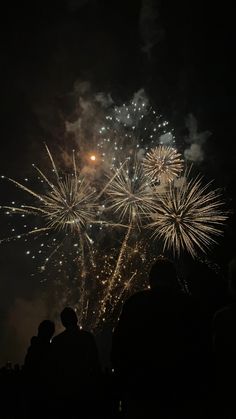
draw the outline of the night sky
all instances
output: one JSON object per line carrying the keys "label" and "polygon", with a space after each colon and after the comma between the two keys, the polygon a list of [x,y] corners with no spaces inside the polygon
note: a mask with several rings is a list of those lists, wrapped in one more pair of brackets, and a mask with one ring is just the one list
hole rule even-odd
{"label": "night sky", "polygon": [[[43,162],[43,140],[51,147],[67,147],[65,136],[65,120],[69,119],[73,121],[75,84],[79,82],[89,82],[91,91],[110,93],[115,103],[120,104],[130,99],[137,90],[144,88],[152,105],[158,107],[175,128],[178,148],[183,151],[187,134],[185,120],[190,113],[197,119],[199,132],[210,131],[211,135],[203,145],[204,159],[198,166],[207,179],[215,179],[215,186],[222,188],[227,206],[232,212],[223,238],[214,253],[214,260],[224,267],[235,254],[234,236],[235,224],[236,169],[235,116],[233,61],[235,48],[233,11],[227,2],[217,5],[213,2],[184,2],[140,0],[68,0],[56,2],[35,1],[28,4],[21,2],[14,6],[9,3],[1,13],[1,157],[1,174],[20,179],[31,175],[32,161]],[[36,278],[30,275],[31,269],[30,262],[25,258],[21,245],[17,244],[1,245],[0,286],[0,364],[9,359],[15,361],[20,360],[32,332],[45,313],[45,308],[40,296],[40,285]],[[1,204],[9,201],[14,189],[1,181]],[[2,232],[7,221],[2,212],[0,223]]]}

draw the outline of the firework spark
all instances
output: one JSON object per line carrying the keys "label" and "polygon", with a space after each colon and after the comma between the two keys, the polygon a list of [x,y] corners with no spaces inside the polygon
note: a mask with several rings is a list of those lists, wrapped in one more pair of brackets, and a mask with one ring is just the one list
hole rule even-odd
{"label": "firework spark", "polygon": [[199,176],[189,181],[188,176],[179,188],[172,183],[164,194],[158,196],[156,210],[151,216],[155,220],[147,226],[154,231],[153,236],[157,239],[161,239],[164,244],[164,249],[171,250],[179,256],[182,251],[186,251],[195,257],[199,249],[205,253],[215,241],[214,236],[218,236],[222,234],[222,226],[227,218],[226,214],[222,209],[222,205],[221,196],[219,191],[209,190],[209,183],[206,185],[202,185],[202,180]]}
{"label": "firework spark", "polygon": [[150,177],[150,179],[155,180],[161,183],[165,183],[170,182],[175,178],[179,176],[183,169],[183,160],[180,158],[181,156],[175,148],[161,145],[157,147],[152,149],[148,152],[143,160],[143,165],[146,175]]}

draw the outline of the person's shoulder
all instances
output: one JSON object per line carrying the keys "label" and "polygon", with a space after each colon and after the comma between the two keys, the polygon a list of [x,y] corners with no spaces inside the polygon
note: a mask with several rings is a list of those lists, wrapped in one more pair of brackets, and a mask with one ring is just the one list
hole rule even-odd
{"label": "person's shoulder", "polygon": [[52,342],[53,344],[57,344],[57,343],[61,342],[62,339],[63,341],[66,335],[66,331],[64,331],[62,332],[57,335],[53,337]]}
{"label": "person's shoulder", "polygon": [[129,298],[126,302],[125,304],[133,304],[131,303],[136,302],[144,300],[150,298],[151,294],[151,291],[149,290],[144,290],[137,292],[131,296]]}
{"label": "person's shoulder", "polygon": [[204,315],[204,311],[199,302],[194,299],[191,295],[183,291],[179,291],[174,295],[172,301],[171,299],[174,309],[178,312],[183,314],[187,316],[189,316],[189,318],[193,319],[193,317],[197,317],[199,318],[203,316]]}
{"label": "person's shoulder", "polygon": [[129,297],[124,304],[124,310],[127,310],[137,306],[145,304],[149,301],[151,297],[151,293],[150,290],[144,290],[136,293]]}
{"label": "person's shoulder", "polygon": [[30,345],[33,346],[37,345],[38,341],[38,337],[36,336],[32,336],[32,337],[30,341]]}

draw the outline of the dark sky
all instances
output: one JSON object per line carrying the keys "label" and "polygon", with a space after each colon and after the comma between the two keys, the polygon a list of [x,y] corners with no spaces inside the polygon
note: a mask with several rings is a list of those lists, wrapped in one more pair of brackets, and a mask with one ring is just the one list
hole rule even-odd
{"label": "dark sky", "polygon": [[[153,103],[160,107],[167,117],[174,121],[176,128],[183,127],[185,116],[192,111],[199,122],[200,128],[214,132],[211,140],[214,151],[227,161],[232,156],[233,138],[233,66],[234,37],[232,21],[232,11],[225,2],[224,7],[206,5],[205,2],[193,2],[190,7],[187,2],[155,1],[150,0],[136,1],[94,1],[59,1],[55,6],[42,1],[32,2],[30,6],[21,2],[15,7],[8,7],[2,15],[1,30],[2,54],[1,77],[2,84],[1,101],[3,170],[12,173],[15,167],[17,173],[32,159],[29,144],[41,141],[43,137],[50,141],[63,134],[63,128],[57,125],[59,111],[64,112],[69,100],[64,98],[73,90],[74,81],[79,80],[90,81],[95,91],[111,92],[113,97],[119,102],[128,98],[141,87],[145,88]],[[154,44],[149,54],[144,52],[145,48],[150,42]],[[149,13],[142,12],[145,4]],[[13,156],[17,156],[17,165]],[[156,19],[151,19],[156,12]],[[11,159],[4,158],[11,154]]]}
{"label": "dark sky", "polygon": [[[44,140],[49,144],[63,143],[64,128],[61,122],[61,115],[67,116],[71,111],[70,95],[76,80],[89,81],[94,91],[109,92],[118,104],[130,99],[135,91],[144,87],[153,105],[158,106],[175,127],[179,140],[186,135],[185,117],[192,112],[197,119],[200,131],[209,130],[213,133],[205,145],[205,158],[200,168],[207,177],[216,179],[216,185],[223,188],[229,207],[235,209],[235,166],[236,154],[234,121],[235,115],[233,61],[235,49],[233,11],[227,1],[218,5],[214,2],[184,2],[140,0],[79,0],[51,2],[37,1],[31,2],[20,2],[15,6],[8,1],[1,13],[1,65],[0,69],[1,79],[1,173],[17,178],[22,178],[30,173],[32,162],[38,159],[38,154]],[[30,267],[24,258],[20,245],[1,249],[0,284],[0,325],[9,324],[8,342],[0,358],[5,360],[7,351],[17,359],[16,352],[12,351],[17,313],[31,313],[31,301],[38,298],[38,284],[30,276]],[[219,262],[226,263],[234,253],[233,238],[235,219],[232,214],[224,239],[216,252]],[[9,195],[9,189],[1,183],[1,204]],[[6,340],[5,328],[0,337]],[[4,219],[0,224],[3,228]]]}

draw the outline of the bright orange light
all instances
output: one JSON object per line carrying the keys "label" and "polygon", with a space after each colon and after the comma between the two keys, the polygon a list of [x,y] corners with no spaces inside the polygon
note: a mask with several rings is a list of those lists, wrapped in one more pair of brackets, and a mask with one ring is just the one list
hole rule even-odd
{"label": "bright orange light", "polygon": [[94,161],[96,160],[96,156],[95,155],[91,155],[90,158],[93,162]]}

